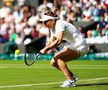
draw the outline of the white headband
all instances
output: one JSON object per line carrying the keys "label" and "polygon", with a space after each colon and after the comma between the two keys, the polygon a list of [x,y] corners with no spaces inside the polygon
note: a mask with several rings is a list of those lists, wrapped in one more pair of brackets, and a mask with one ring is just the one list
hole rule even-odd
{"label": "white headband", "polygon": [[44,14],[40,20],[41,21],[46,21],[52,19],[59,19],[59,17],[56,17],[45,15]]}

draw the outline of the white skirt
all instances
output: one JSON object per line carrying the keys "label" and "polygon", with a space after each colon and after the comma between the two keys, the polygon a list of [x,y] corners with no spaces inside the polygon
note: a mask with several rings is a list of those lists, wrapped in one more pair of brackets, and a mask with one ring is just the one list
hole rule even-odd
{"label": "white skirt", "polygon": [[88,45],[84,42],[81,43],[76,45],[73,43],[65,42],[67,43],[62,44],[61,46],[64,48],[68,48],[73,50],[77,50],[81,52],[81,55],[83,55],[87,53],[88,49]]}

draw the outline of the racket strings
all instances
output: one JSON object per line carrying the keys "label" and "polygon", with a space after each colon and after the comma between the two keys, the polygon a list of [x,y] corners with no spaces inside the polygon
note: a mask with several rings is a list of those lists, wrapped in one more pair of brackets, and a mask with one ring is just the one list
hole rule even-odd
{"label": "racket strings", "polygon": [[34,64],[35,61],[39,58],[41,53],[37,51],[34,47],[30,47],[26,49],[25,58],[25,64],[29,66],[32,66],[30,65]]}
{"label": "racket strings", "polygon": [[35,61],[37,56],[35,55],[37,55],[36,52],[35,48],[31,47],[29,48],[27,48],[25,56],[25,62],[28,66],[32,65]]}

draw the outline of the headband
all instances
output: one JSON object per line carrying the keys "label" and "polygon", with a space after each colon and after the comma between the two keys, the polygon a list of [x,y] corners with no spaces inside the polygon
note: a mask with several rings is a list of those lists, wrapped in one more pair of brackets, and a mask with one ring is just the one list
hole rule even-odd
{"label": "headband", "polygon": [[55,20],[53,19],[59,19],[59,17],[56,17],[45,15],[44,14],[40,20],[41,21],[46,21],[51,19]]}

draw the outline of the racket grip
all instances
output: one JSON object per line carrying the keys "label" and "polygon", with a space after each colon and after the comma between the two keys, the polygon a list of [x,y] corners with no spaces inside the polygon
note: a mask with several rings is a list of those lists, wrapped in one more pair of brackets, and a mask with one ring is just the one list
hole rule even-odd
{"label": "racket grip", "polygon": [[40,52],[36,54],[36,58],[40,58],[39,57],[41,53],[42,52]]}

